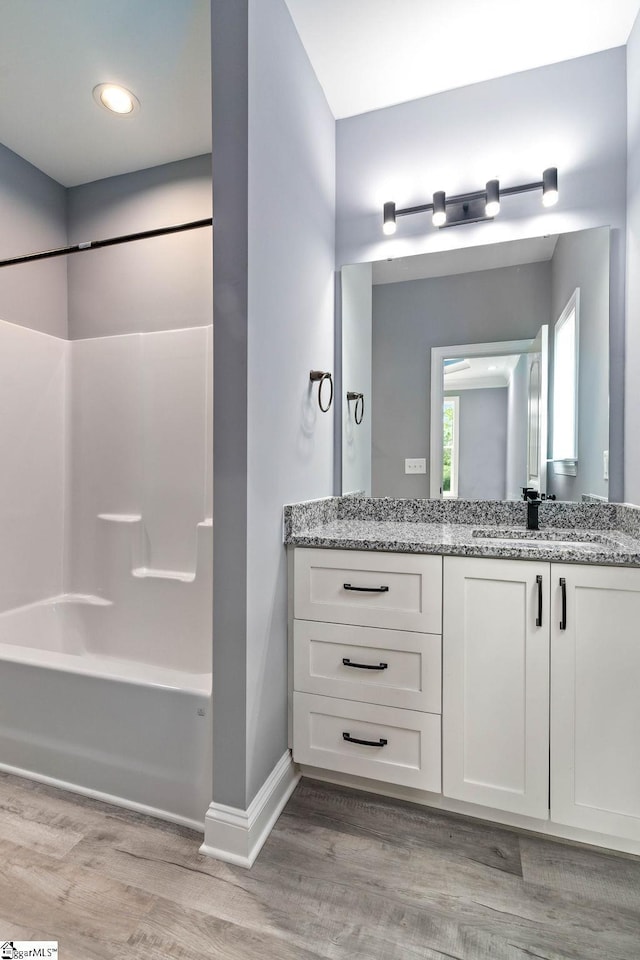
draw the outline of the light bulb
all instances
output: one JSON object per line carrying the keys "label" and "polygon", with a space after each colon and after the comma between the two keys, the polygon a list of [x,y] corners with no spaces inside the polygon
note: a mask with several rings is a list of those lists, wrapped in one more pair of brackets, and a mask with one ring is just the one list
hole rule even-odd
{"label": "light bulb", "polygon": [[495,179],[487,182],[486,187],[486,198],[485,213],[487,217],[495,217],[500,212],[500,202],[499,181]]}
{"label": "light bulb", "polygon": [[543,173],[543,191],[542,202],[545,207],[550,207],[557,203],[558,199],[558,191],[557,168],[547,168]]}
{"label": "light bulb", "polygon": [[433,210],[432,221],[434,226],[439,227],[443,226],[446,222],[446,197],[444,191],[438,191],[433,194]]}
{"label": "light bulb", "polygon": [[107,109],[111,112],[121,116],[125,116],[130,115],[139,109],[140,104],[135,95],[125,88],[116,84],[104,83],[96,86],[93,91],[93,96],[97,103]]}
{"label": "light bulb", "polygon": [[393,235],[396,231],[396,208],[394,202],[385,202],[383,209],[383,231],[385,235]]}

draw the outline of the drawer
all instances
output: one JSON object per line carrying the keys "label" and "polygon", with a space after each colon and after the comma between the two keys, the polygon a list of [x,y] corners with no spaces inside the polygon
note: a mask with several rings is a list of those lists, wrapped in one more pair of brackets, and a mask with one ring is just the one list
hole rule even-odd
{"label": "drawer", "polygon": [[293,627],[294,655],[294,688],[298,691],[434,713],[441,713],[441,636],[312,621],[295,620]]}
{"label": "drawer", "polygon": [[[296,762],[353,775],[434,792],[441,792],[441,719],[438,715],[295,692],[294,697],[294,732],[293,757]],[[381,745],[358,744],[344,738],[346,733],[350,738]]]}
{"label": "drawer", "polygon": [[440,634],[442,618],[442,558],[438,556],[297,548],[294,554],[294,616],[298,619],[323,621]]}

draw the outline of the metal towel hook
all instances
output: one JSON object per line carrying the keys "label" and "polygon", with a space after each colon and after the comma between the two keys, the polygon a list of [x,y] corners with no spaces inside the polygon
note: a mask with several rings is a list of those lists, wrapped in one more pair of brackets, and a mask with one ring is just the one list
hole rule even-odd
{"label": "metal towel hook", "polygon": [[347,394],[347,402],[355,401],[354,418],[356,424],[361,425],[364,415],[364,394],[361,392],[348,391]]}
{"label": "metal towel hook", "polygon": [[[332,376],[331,372],[326,372],[315,370],[310,370],[310,381],[313,382],[319,381],[318,398],[319,406],[322,412],[328,412],[332,404],[334,391]],[[330,393],[327,405],[323,405],[322,396],[323,382],[328,381],[330,388]]]}

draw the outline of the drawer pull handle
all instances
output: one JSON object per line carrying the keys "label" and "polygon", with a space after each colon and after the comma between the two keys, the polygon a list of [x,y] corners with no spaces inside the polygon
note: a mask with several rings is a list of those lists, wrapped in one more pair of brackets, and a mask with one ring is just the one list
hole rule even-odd
{"label": "drawer pull handle", "polygon": [[377,741],[370,741],[353,737],[347,732],[342,732],[343,740],[353,743],[363,745],[375,747],[382,747],[388,744],[387,739],[381,738]]}
{"label": "drawer pull handle", "polygon": [[348,591],[361,592],[384,593],[389,591],[389,586],[371,587],[363,587],[353,586],[349,583],[344,583],[343,585],[344,589]]}
{"label": "drawer pull handle", "polygon": [[541,575],[537,575],[536,579],[538,595],[538,604],[536,622],[537,627],[542,627],[543,605],[543,588],[542,590],[543,578]]}
{"label": "drawer pull handle", "polygon": [[559,581],[561,589],[561,595],[562,609],[561,620],[559,625],[559,629],[563,631],[567,629],[567,603],[566,580],[565,578],[560,578]]}
{"label": "drawer pull handle", "polygon": [[380,662],[378,665],[374,664],[370,664],[358,663],[353,662],[348,658],[343,658],[342,662],[344,666],[363,669],[376,670],[383,670],[388,668],[388,664],[384,662]]}

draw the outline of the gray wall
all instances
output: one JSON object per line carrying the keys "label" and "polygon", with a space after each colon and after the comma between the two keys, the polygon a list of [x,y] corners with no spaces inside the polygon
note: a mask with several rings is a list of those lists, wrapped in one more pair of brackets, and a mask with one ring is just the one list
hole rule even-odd
{"label": "gray wall", "polygon": [[534,338],[541,324],[548,322],[550,303],[550,264],[545,262],[453,276],[373,286],[372,427],[372,456],[373,496],[428,497],[428,467],[426,475],[404,475],[404,458],[429,457],[430,379],[431,348],[435,346]]}
{"label": "gray wall", "polygon": [[214,800],[245,809],[287,747],[287,570],[282,538],[282,506],[289,501],[331,495],[333,477],[333,416],[320,414],[309,380],[310,368],[332,369],[334,352],[333,315],[333,270],[335,245],[334,122],[283,0],[212,0],[213,87],[213,164],[216,255],[214,259],[214,678],[213,682]]}
{"label": "gray wall", "polygon": [[[191,231],[128,243],[68,257],[69,309],[69,339],[207,325],[212,319],[212,229],[207,227]],[[70,243],[106,238],[204,218],[212,216],[211,155],[204,155],[74,187],[68,190],[68,234]]]}
{"label": "gray wall", "polygon": [[[371,396],[372,326],[372,264],[367,263],[348,266],[342,269],[342,452],[342,470],[341,493],[350,493],[362,491],[367,495],[371,496]],[[361,424],[355,424],[356,402],[347,403],[346,396],[347,391],[363,392],[365,408]]]}
{"label": "gray wall", "polygon": [[528,396],[529,374],[529,355],[522,355],[513,371],[508,389],[506,492],[506,499],[519,499],[522,495],[522,488],[526,485],[528,468]]}
{"label": "gray wall", "polygon": [[[65,188],[0,143],[0,260],[50,249],[66,245]],[[33,263],[7,267],[0,269],[0,319],[62,337],[67,336],[67,273],[65,257]]]}
{"label": "gray wall", "polygon": [[[605,225],[612,225],[611,324],[611,496],[619,500],[622,495],[623,366],[624,346],[624,274],[626,218],[626,55],[623,47],[512,75],[338,121],[337,126],[337,265],[351,263]],[[436,231],[425,216],[401,219],[395,237],[385,239],[381,227],[383,201],[393,198],[401,206],[428,201],[434,188],[453,193],[479,188],[491,174],[507,185],[540,178],[543,169],[553,164],[559,168],[560,200],[556,207],[544,211],[536,194],[505,199],[499,218],[493,223]],[[631,80],[637,85],[637,72],[632,58]],[[640,455],[636,461],[640,477]]]}
{"label": "gray wall", "polygon": [[459,458],[458,497],[464,499],[504,499],[506,486],[507,428],[508,405],[507,387],[501,388],[476,389],[447,392],[445,396],[459,396]]}
{"label": "gray wall", "polygon": [[287,747],[287,571],[282,539],[282,506],[288,502],[333,494],[333,414],[318,411],[316,386],[310,387],[309,369],[332,370],[334,351],[335,157],[335,123],[283,0],[249,0],[249,90],[248,403],[247,726],[247,797],[251,800]]}
{"label": "gray wall", "polygon": [[243,808],[246,804],[246,732],[247,504],[247,271],[248,63],[248,0],[211,0],[212,49],[213,181],[214,190],[215,256],[213,265],[214,313],[214,411],[213,502],[213,661],[216,665],[212,686],[213,750],[213,797],[217,802]]}
{"label": "gray wall", "polygon": [[625,465],[625,500],[640,505],[640,431],[638,427],[638,418],[640,411],[640,15],[629,38],[627,49],[627,82],[628,156],[627,179],[628,200],[627,217],[627,324],[625,389],[626,395]]}
{"label": "gray wall", "polygon": [[571,477],[554,474],[553,463],[548,466],[547,489],[561,500],[580,500],[585,493],[608,498],[608,484],[603,475],[603,452],[609,448],[609,362],[608,312],[609,308],[609,231],[605,228],[563,235],[559,238],[551,263],[552,293],[549,337],[550,343],[550,452],[552,448],[552,402],[554,326],[576,288],[580,288],[579,343],[578,454],[577,476]]}

